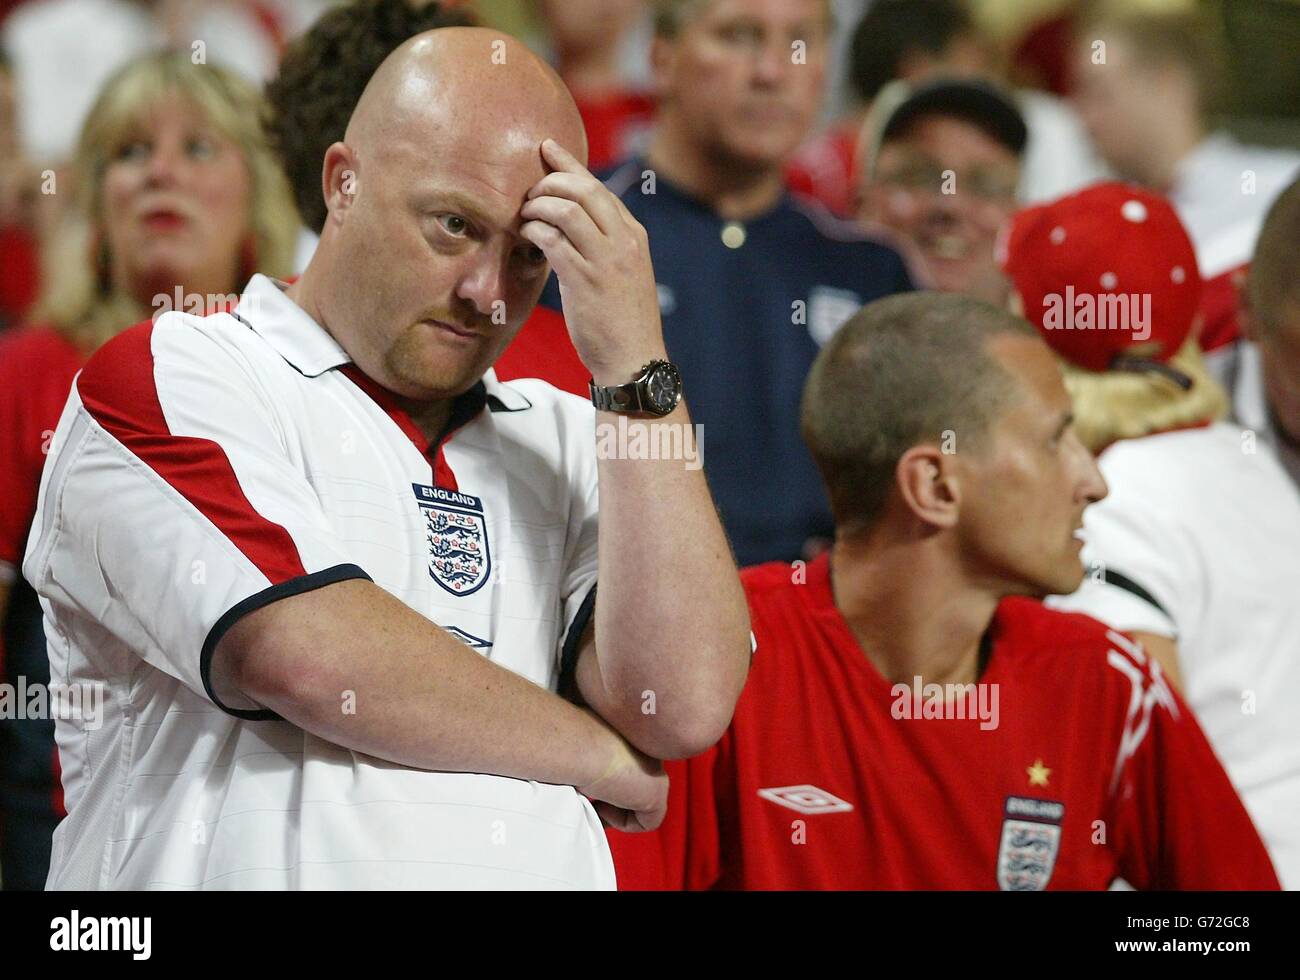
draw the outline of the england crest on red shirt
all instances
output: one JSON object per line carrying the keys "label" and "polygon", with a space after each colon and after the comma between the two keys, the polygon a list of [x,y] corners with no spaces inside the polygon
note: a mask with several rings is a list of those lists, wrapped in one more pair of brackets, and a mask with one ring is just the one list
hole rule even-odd
{"label": "england crest on red shirt", "polygon": [[1064,806],[1061,802],[1013,796],[1006,800],[997,864],[997,881],[1002,890],[1028,891],[1045,889],[1051,877],[1059,850]]}

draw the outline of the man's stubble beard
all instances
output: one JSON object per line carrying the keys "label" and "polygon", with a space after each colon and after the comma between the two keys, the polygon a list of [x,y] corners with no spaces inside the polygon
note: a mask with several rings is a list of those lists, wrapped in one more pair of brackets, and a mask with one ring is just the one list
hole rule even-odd
{"label": "man's stubble beard", "polygon": [[424,392],[427,400],[456,397],[471,389],[496,362],[518,331],[510,331],[504,339],[486,345],[489,349],[471,362],[440,357],[439,352],[428,350],[429,344],[418,341],[419,325],[406,333],[385,355],[385,366],[389,374],[404,384]]}

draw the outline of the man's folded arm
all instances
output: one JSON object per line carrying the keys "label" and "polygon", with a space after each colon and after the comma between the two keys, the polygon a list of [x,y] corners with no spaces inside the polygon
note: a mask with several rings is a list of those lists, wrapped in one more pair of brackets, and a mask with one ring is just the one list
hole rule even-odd
{"label": "man's folded arm", "polygon": [[328,742],[404,765],[429,770],[489,773],[558,784],[585,786],[601,775],[610,761],[610,732],[598,719],[524,678],[488,660],[370,581],[352,578],[270,603],[237,620],[216,643],[210,669],[211,684],[221,700],[247,698]]}
{"label": "man's folded arm", "polygon": [[[751,650],[748,610],[734,562],[701,468],[682,459],[599,459],[599,583],[593,625],[578,655],[575,678],[585,701],[647,755],[663,759],[691,757],[713,745],[726,730],[747,675]],[[629,428],[647,427],[651,439],[659,426],[675,427],[686,448],[700,453],[684,402],[661,421],[631,420]],[[598,423],[610,424],[611,413],[598,413]]]}

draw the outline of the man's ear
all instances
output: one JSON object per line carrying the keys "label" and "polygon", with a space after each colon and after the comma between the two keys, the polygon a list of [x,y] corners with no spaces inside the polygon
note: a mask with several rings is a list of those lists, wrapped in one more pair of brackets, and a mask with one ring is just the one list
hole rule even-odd
{"label": "man's ear", "polygon": [[353,150],[342,142],[334,142],[326,151],[323,162],[322,177],[322,187],[324,199],[331,219],[340,218],[352,204],[359,186],[359,170],[357,157]]}
{"label": "man's ear", "polygon": [[939,447],[931,445],[917,445],[905,452],[898,462],[895,472],[896,486],[904,504],[918,520],[935,528],[946,529],[956,525],[960,506],[960,488],[953,455],[942,453]]}

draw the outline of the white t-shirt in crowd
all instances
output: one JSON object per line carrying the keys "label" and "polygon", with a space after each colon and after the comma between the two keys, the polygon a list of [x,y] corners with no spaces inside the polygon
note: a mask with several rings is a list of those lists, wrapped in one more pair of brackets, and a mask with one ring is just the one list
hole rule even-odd
{"label": "white t-shirt in crowd", "polygon": [[1300,889],[1300,714],[1296,704],[1300,680],[1300,495],[1269,449],[1234,425],[1222,424],[1119,441],[1104,451],[1098,460],[1111,492],[1085,512],[1087,578],[1076,594],[1050,599],[1052,606],[1086,613],[1123,631],[1140,631],[1176,638],[1185,695],[1251,814],[1286,888]]}
{"label": "white t-shirt in crowd", "polygon": [[[106,81],[133,58],[161,48],[168,40],[162,26],[145,5],[121,0],[37,0],[19,5],[5,21],[0,39],[13,64],[17,95],[17,123],[23,151],[38,165],[62,163],[70,158],[85,119]],[[191,58],[230,68],[259,86],[276,71],[279,55],[273,40],[248,10],[233,4],[191,4],[176,41]]]}
{"label": "white t-shirt in crowd", "polygon": [[1188,231],[1195,247],[1202,278],[1211,279],[1250,262],[1265,215],[1278,194],[1300,173],[1300,151],[1243,144],[1222,131],[1206,136],[1179,164],[1168,197]]}
{"label": "white t-shirt in crowd", "polygon": [[1030,89],[1020,89],[1015,92],[1016,101],[1026,125],[1028,137],[1023,156],[1019,195],[1022,204],[1033,204],[1052,201],[1099,181],[1110,179],[1110,172],[1091,141],[1080,119],[1068,102],[1052,94]]}

